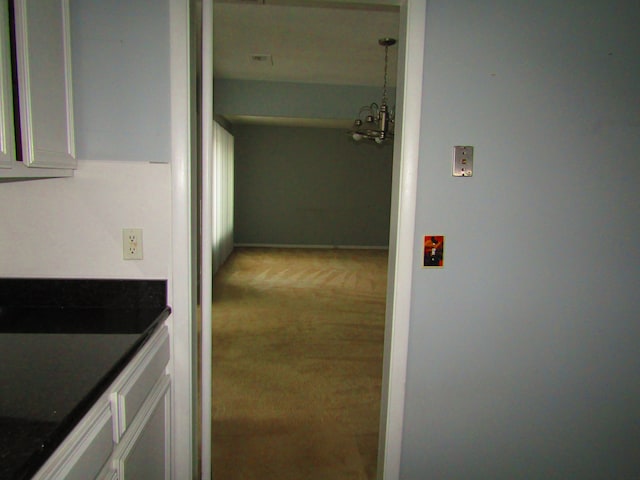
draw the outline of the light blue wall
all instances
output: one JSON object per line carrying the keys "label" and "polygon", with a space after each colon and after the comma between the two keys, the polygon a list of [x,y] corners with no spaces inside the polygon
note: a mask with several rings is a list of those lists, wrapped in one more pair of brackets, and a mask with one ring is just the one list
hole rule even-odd
{"label": "light blue wall", "polygon": [[[418,258],[423,234],[446,234],[445,268],[438,271],[414,268],[401,479],[577,479],[640,478],[640,163],[636,158],[640,143],[640,8],[636,0],[595,1],[429,0],[427,14],[423,114],[419,167],[415,246]],[[452,145],[475,145],[475,175],[469,179],[451,177]]]}
{"label": "light blue wall", "polygon": [[[214,86],[214,103],[215,113],[219,115],[238,115],[327,119],[352,119],[356,117],[361,106],[368,105],[372,102],[380,103],[382,96],[382,87],[372,87],[337,85],[302,84],[298,83],[216,79]],[[395,106],[395,88],[389,88],[388,93],[388,102],[390,106]]]}
{"label": "light blue wall", "polygon": [[120,160],[166,162],[170,160],[170,132],[169,2],[146,0],[127,1],[121,0],[70,0],[75,125],[77,157],[81,159]]}
{"label": "light blue wall", "polygon": [[236,125],[234,129],[235,145],[235,195],[234,238],[236,244],[268,244],[342,246],[371,246],[384,247],[388,246],[393,147],[353,142],[344,131],[337,129]]}

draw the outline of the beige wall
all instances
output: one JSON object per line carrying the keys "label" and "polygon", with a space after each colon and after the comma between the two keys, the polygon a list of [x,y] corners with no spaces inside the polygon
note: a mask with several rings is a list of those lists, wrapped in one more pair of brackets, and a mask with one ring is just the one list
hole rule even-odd
{"label": "beige wall", "polygon": [[[108,162],[91,160],[80,162],[73,178],[33,180],[0,184],[0,276],[7,277],[109,278],[168,278],[170,261],[171,189],[169,165],[132,162]],[[144,259],[140,261],[122,260],[122,228],[142,228]]]}

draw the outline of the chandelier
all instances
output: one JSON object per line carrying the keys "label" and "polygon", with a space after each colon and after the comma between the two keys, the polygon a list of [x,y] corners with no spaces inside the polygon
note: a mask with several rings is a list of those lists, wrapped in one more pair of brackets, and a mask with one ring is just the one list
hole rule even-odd
{"label": "chandelier", "polygon": [[367,106],[361,107],[358,116],[355,120],[352,129],[348,132],[354,140],[359,141],[365,139],[374,141],[379,144],[381,144],[393,138],[395,115],[393,111],[389,109],[387,102],[387,80],[388,58],[388,48],[396,43],[396,39],[386,37],[378,40],[379,45],[385,47],[384,85],[382,99],[380,105],[374,102]]}

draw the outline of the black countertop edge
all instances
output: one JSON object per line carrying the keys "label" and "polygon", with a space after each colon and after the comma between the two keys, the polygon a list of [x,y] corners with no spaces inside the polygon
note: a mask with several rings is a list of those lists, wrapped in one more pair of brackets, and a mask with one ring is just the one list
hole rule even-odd
{"label": "black countertop edge", "polygon": [[26,480],[31,478],[44,464],[63,441],[103,394],[135,355],[150,338],[162,322],[168,318],[172,309],[167,305],[150,325],[142,332],[137,340],[96,384],[84,398],[78,404],[61,422],[54,432],[43,442],[39,450],[34,452],[21,470],[15,476],[15,480]]}

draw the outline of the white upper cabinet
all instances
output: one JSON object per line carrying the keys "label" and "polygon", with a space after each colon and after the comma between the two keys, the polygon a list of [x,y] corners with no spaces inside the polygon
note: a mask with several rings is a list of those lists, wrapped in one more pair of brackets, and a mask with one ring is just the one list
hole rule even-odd
{"label": "white upper cabinet", "polygon": [[15,158],[15,143],[13,119],[12,86],[11,71],[11,58],[9,34],[9,25],[8,10],[4,4],[0,11],[0,168],[11,168],[13,162]]}
{"label": "white upper cabinet", "polygon": [[69,0],[15,0],[14,9],[21,140],[22,144],[22,162],[28,167],[69,168],[76,168],[72,94],[69,4]]}

